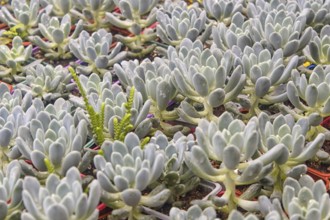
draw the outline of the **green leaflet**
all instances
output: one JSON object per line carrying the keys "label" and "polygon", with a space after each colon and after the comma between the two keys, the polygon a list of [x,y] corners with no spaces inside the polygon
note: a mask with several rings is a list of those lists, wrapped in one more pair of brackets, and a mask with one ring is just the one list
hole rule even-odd
{"label": "green leaflet", "polygon": [[89,104],[88,100],[87,95],[77,75],[74,69],[71,66],[68,68],[72,76],[78,87],[79,91],[81,94],[83,98],[83,100],[91,122],[91,126],[93,134],[96,138],[95,142],[99,145],[100,145],[104,142],[105,138],[103,133],[104,129],[103,123],[104,119],[105,103],[102,103],[101,109],[100,113],[95,112],[94,108]]}

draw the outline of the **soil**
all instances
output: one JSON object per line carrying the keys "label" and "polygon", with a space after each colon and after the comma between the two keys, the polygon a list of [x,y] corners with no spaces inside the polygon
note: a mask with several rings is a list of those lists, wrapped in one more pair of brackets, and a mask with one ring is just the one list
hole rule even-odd
{"label": "soil", "polygon": [[326,140],[323,145],[322,148],[324,151],[330,154],[330,141],[328,140]]}
{"label": "soil", "polygon": [[110,215],[112,210],[111,209],[107,207],[108,208],[106,208],[103,210],[99,212],[99,215],[98,220],[107,220],[109,215]]}
{"label": "soil", "polygon": [[221,115],[222,115],[222,113],[226,111],[225,107],[222,105],[213,109],[213,114],[218,117]]}
{"label": "soil", "polygon": [[71,57],[73,58],[67,59],[51,60],[46,58],[44,55],[43,51],[39,49],[35,51],[33,55],[34,57],[34,58],[38,59],[42,59],[44,61],[42,62],[48,63],[54,66],[61,65],[64,67],[68,66],[71,62],[74,62],[78,59],[73,56]]}
{"label": "soil", "polygon": [[210,189],[200,186],[199,185],[196,189],[190,192],[185,195],[181,196],[175,204],[164,204],[158,211],[164,214],[169,215],[170,209],[174,206],[184,210],[187,210],[191,205],[190,206],[191,201],[195,200],[199,200],[203,198],[210,193]]}
{"label": "soil", "polygon": [[308,161],[307,160],[306,165],[309,167],[319,171],[323,173],[330,174],[330,165],[321,163],[317,161]]}
{"label": "soil", "polygon": [[219,168],[221,164],[221,162],[213,160],[210,160],[211,164],[214,168],[219,169]]}
{"label": "soil", "polygon": [[[318,161],[307,161],[306,164],[309,167],[322,172],[325,173],[330,174],[330,166],[329,164],[325,164]],[[326,140],[323,145],[321,149],[330,154],[330,141],[328,140]]]}

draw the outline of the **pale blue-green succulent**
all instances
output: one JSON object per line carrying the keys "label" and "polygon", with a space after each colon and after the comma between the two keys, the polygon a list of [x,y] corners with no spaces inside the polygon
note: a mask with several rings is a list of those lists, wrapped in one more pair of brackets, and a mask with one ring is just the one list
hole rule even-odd
{"label": "pale blue-green succulent", "polygon": [[21,90],[18,89],[13,91],[10,91],[9,87],[5,84],[4,83],[0,83],[0,98],[1,100],[0,104],[0,108],[3,107],[4,107],[9,111],[10,111],[16,106],[22,106],[23,109],[26,110],[29,108],[32,103],[32,95],[29,93],[23,95]]}
{"label": "pale blue-green succulent", "polygon": [[[189,168],[198,176],[204,179],[223,183],[226,189],[225,194],[221,197],[216,199],[217,206],[227,206],[229,211],[233,210],[238,206],[250,211],[255,211],[259,210],[259,206],[258,202],[249,201],[246,199],[235,196],[235,189],[237,185],[246,185],[258,182],[266,177],[272,170],[273,163],[281,160],[282,155],[285,153],[285,146],[282,144],[276,144],[268,151],[257,157],[261,138],[258,129],[258,120],[255,116],[245,125],[243,121],[233,118],[228,112],[224,112],[219,118],[218,122],[210,122],[205,119],[201,120],[196,130],[196,134],[197,144],[192,147],[190,151],[185,153],[185,161]],[[211,164],[210,160],[216,161],[221,164],[219,168],[214,168]]]}
{"label": "pale blue-green succulent", "polygon": [[187,210],[180,210],[179,208],[173,207],[171,208],[169,216],[170,218],[170,220],[187,220],[194,219],[213,220],[220,220],[220,218],[217,218],[217,214],[214,208],[213,207],[209,207],[203,210],[198,206],[197,205],[193,205]]}
{"label": "pale blue-green succulent", "polygon": [[20,219],[22,208],[23,210],[22,199],[23,181],[24,180],[20,179],[21,171],[19,163],[16,161],[12,161],[4,171],[0,168],[0,220]]}
{"label": "pale blue-green succulent", "polygon": [[176,133],[171,141],[168,141],[168,137],[158,130],[155,135],[151,138],[149,143],[152,143],[158,145],[160,150],[164,151],[165,161],[165,167],[163,172],[157,183],[161,184],[157,186],[161,189],[166,188],[171,190],[171,196],[167,202],[172,203],[176,201],[179,196],[183,195],[195,189],[200,183],[200,178],[194,175],[192,171],[187,167],[184,161],[184,153],[196,143],[192,134],[186,136],[179,132]]}
{"label": "pale blue-green succulent", "polygon": [[229,25],[231,23],[231,19],[233,15],[237,12],[241,12],[243,9],[242,1],[240,0],[236,0],[232,1],[228,0],[203,0],[203,4],[205,9],[209,16],[219,22],[223,22],[225,25]]}
{"label": "pale blue-green succulent", "polygon": [[153,207],[160,207],[165,203],[171,194],[169,189],[158,189],[157,187],[147,194],[141,193],[149,186],[157,181],[163,172],[165,159],[163,153],[157,149],[157,145],[153,143],[149,143],[142,148],[138,136],[133,133],[129,133],[125,138],[124,142],[117,141],[113,142],[106,141],[102,144],[103,156],[99,155],[94,157],[94,162],[97,172],[97,178],[102,188],[102,192],[101,201],[105,203],[109,207],[113,208],[112,215],[118,218],[124,218],[135,219],[142,216],[139,210],[140,206]]}
{"label": "pale blue-green succulent", "polygon": [[74,6],[70,11],[73,17],[76,17],[83,20],[85,29],[89,30],[90,31],[95,31],[101,28],[105,28],[109,27],[110,23],[106,19],[105,15],[108,11],[110,13],[115,7],[116,6],[113,0],[72,0],[73,2],[73,6]]}
{"label": "pale blue-green succulent", "polygon": [[[259,197],[259,201],[263,203],[261,212],[266,216],[265,219],[279,220],[300,219],[304,220],[311,219],[325,220],[330,218],[330,213],[329,209],[330,203],[330,198],[324,183],[321,179],[315,182],[309,175],[303,175],[298,179],[296,179],[289,177],[285,180],[283,187],[284,188],[283,193],[281,199],[275,199],[271,201],[265,196]],[[272,218],[268,218],[269,215],[275,212],[276,214]]]}
{"label": "pale blue-green succulent", "polygon": [[70,220],[70,219],[85,220],[94,220],[98,219],[98,211],[97,207],[101,194],[101,188],[97,180],[93,180],[89,186],[88,195],[83,191],[81,178],[78,169],[73,167],[67,173],[65,177],[61,180],[57,175],[52,174],[48,177],[44,186],[43,187],[35,177],[27,176],[24,178],[22,195],[24,204],[26,211],[22,213],[21,220],[53,219]]}
{"label": "pale blue-green succulent", "polygon": [[41,0],[44,5],[51,5],[51,14],[55,15],[56,16],[63,16],[71,12],[69,11],[74,7],[73,0]]}
{"label": "pale blue-green succulent", "polygon": [[[237,210],[233,210],[230,214],[229,213],[228,220],[259,220],[260,218],[261,217],[252,213],[247,214],[249,215],[244,215]],[[282,220],[282,219],[280,215],[277,211],[271,211],[262,219],[267,220]]]}
{"label": "pale blue-green succulent", "polygon": [[257,115],[261,113],[259,106],[260,104],[269,105],[277,103],[281,103],[287,100],[287,94],[285,90],[285,87],[291,76],[291,71],[298,66],[298,56],[292,56],[289,60],[285,60],[283,49],[278,49],[273,53],[266,49],[264,49],[260,43],[256,43],[251,47],[245,47],[243,52],[240,56],[243,67],[243,71],[246,75],[246,83],[242,92],[241,91],[242,97],[241,98],[245,100],[249,107],[249,114],[244,117]]}
{"label": "pale blue-green succulent", "polygon": [[18,131],[18,136],[15,145],[11,150],[15,152],[18,151],[18,153],[9,155],[13,158],[21,158],[30,160],[37,171],[46,176],[52,173],[55,173],[64,177],[66,173],[71,167],[76,167],[85,162],[81,160],[83,148],[87,139],[87,123],[84,119],[74,124],[74,119],[69,110],[68,103],[62,99],[55,100],[54,106],[50,104],[45,109],[38,112],[35,118],[25,125],[20,127]]}
{"label": "pale blue-green succulent", "polygon": [[[15,144],[15,140],[19,135],[19,131],[20,127],[25,126],[30,121],[36,117],[37,113],[36,109],[33,104],[28,110],[24,111],[22,107],[18,105],[14,107],[10,112],[4,107],[0,107],[0,156],[1,160],[0,169],[6,166],[10,162],[10,158],[17,153],[15,150],[11,149]],[[32,103],[38,106],[38,100],[36,100]]]}
{"label": "pale blue-green succulent", "polygon": [[156,6],[159,0],[114,0],[117,7],[119,7],[121,14],[117,14],[108,12],[106,14],[107,20],[113,25],[122,29],[126,29],[134,35],[132,36],[127,36],[119,34],[115,36],[118,40],[127,46],[131,50],[129,54],[132,56],[142,57],[155,49],[156,45],[154,44],[147,46],[146,43],[152,41],[156,39],[156,34],[153,29],[147,28],[151,25],[156,21],[156,13],[157,11]]}
{"label": "pale blue-green succulent", "polygon": [[159,24],[156,28],[157,30],[157,34],[164,43],[175,46],[179,45],[184,38],[188,38],[192,41],[199,39],[204,43],[209,37],[211,32],[211,28],[212,24],[207,20],[206,12],[199,9],[197,5],[193,5],[188,8],[188,6],[185,2],[181,1],[180,3],[171,3],[171,1],[165,1],[164,6],[164,10],[158,10],[156,17]]}
{"label": "pale blue-green succulent", "polygon": [[285,10],[294,12],[294,13],[306,16],[306,25],[311,26],[315,31],[319,31],[323,26],[330,24],[330,18],[329,14],[330,8],[330,2],[326,0],[327,1],[321,0],[310,0],[292,1],[288,1],[284,2],[282,1],[274,0],[270,2],[277,2],[278,5],[277,5],[276,9],[279,10],[282,8],[286,9]]}
{"label": "pale blue-green succulent", "polygon": [[0,45],[0,80],[11,83],[14,81],[19,82],[23,81],[25,78],[23,72],[28,68],[35,65],[39,61],[27,65],[28,60],[32,57],[32,44],[25,48],[22,39],[16,35],[13,40],[11,49],[6,45]]}
{"label": "pale blue-green succulent", "polygon": [[120,81],[122,86],[127,87],[125,88],[134,86],[141,94],[144,100],[151,100],[152,104],[151,110],[150,112],[158,117],[163,120],[172,120],[178,118],[176,111],[168,111],[166,110],[168,103],[174,99],[177,95],[177,91],[170,79],[170,73],[171,71],[165,59],[155,58],[153,62],[148,59],[143,60],[140,64],[138,60],[123,61],[120,65],[118,64],[114,64],[114,69]]}
{"label": "pale blue-green succulent", "polygon": [[26,80],[23,84],[19,84],[16,86],[22,90],[22,91],[27,92],[31,92],[34,97],[38,97],[42,99],[47,102],[54,100],[58,98],[63,97],[64,98],[68,96],[70,91],[74,88],[74,84],[71,81],[71,76],[67,69],[60,65],[56,66],[55,68],[50,65],[43,66],[42,64],[38,64],[35,68],[29,68],[26,72]]}
{"label": "pale blue-green succulent", "polygon": [[313,64],[328,65],[330,64],[330,57],[329,59],[330,53],[330,48],[329,50],[330,44],[330,25],[326,25],[322,27],[322,28],[319,35],[315,32],[314,31],[314,36],[313,38],[307,47],[303,50],[304,54],[310,62],[315,63]]}
{"label": "pale blue-green succulent", "polygon": [[14,145],[20,126],[24,125],[34,118],[36,114],[36,108],[38,109],[39,106],[43,106],[41,100],[36,99],[32,102],[32,96],[30,93],[26,94],[23,99],[21,91],[17,89],[12,93],[10,92],[8,86],[0,82],[0,97],[1,101],[0,106],[0,157],[2,162],[0,164],[0,170],[7,166],[10,161],[9,155],[16,152],[11,151],[10,148]]}
{"label": "pale blue-green succulent", "polygon": [[244,16],[240,13],[236,12],[233,16],[231,23],[228,27],[223,23],[221,22],[216,25],[218,26],[213,26],[212,31],[213,43],[212,47],[216,47],[224,51],[228,50],[229,49],[233,49],[234,46],[237,46],[243,51],[246,46],[252,46],[252,40],[249,34],[249,31],[251,23],[249,21],[245,21],[245,20]]}
{"label": "pale blue-green succulent", "polygon": [[[200,40],[193,42],[186,38],[181,43],[179,51],[172,47],[169,47],[168,52],[169,66],[171,70],[171,81],[178,92],[180,94],[186,99],[181,102],[181,106],[177,110],[180,117],[185,121],[194,124],[196,124],[204,117],[210,120],[216,119],[213,113],[213,108],[218,107],[236,98],[245,85],[246,77],[242,70],[242,66],[238,65],[236,67],[236,56],[230,51],[223,52],[219,49],[215,48],[211,49],[204,49]],[[202,105],[204,109],[201,111],[196,110],[194,105]]]}
{"label": "pale blue-green succulent", "polygon": [[32,35],[37,33],[38,31],[37,27],[41,17],[44,13],[48,14],[51,10],[51,7],[47,7],[42,9],[40,6],[40,1],[38,0],[29,1],[29,5],[27,0],[12,0],[11,5],[13,12],[12,14],[7,7],[1,7],[0,14],[0,20],[5,23],[10,27],[14,27],[19,29],[16,31],[20,31],[20,34],[27,34]]}
{"label": "pale blue-green succulent", "polygon": [[280,11],[274,10],[269,12],[263,11],[257,18],[253,18],[249,21],[251,22],[250,29],[250,36],[254,42],[259,42],[264,45],[269,49],[275,51],[280,48],[283,48],[283,57],[289,57],[303,50],[306,45],[308,44],[311,39],[312,35],[312,28],[310,27],[306,28],[306,15],[297,15],[292,12],[286,11],[284,9],[278,10]]}
{"label": "pale blue-green succulent", "polygon": [[292,79],[287,85],[287,95],[290,101],[295,108],[295,111],[287,109],[289,113],[293,114],[297,119],[303,117],[309,116],[313,114],[317,114],[321,117],[326,117],[330,115],[330,100],[329,96],[330,86],[330,67],[317,66],[313,71],[308,79],[305,74],[300,74],[296,69],[292,73]]}
{"label": "pale blue-green succulent", "polygon": [[294,118],[290,115],[279,115],[272,122],[266,113],[261,113],[258,118],[259,131],[261,144],[259,150],[262,154],[273,150],[275,146],[280,144],[284,146],[282,156],[275,162],[273,170],[270,176],[273,180],[274,185],[272,191],[274,197],[280,197],[283,189],[283,184],[285,177],[289,176],[297,179],[308,170],[304,163],[308,160],[313,159],[322,146],[325,140],[325,134],[318,134],[315,138],[307,139],[313,118],[308,118],[310,119],[303,118],[295,122]]}
{"label": "pale blue-green succulent", "polygon": [[117,43],[113,49],[110,49],[113,43],[113,36],[104,29],[100,29],[91,35],[87,31],[82,31],[77,39],[71,40],[69,46],[71,53],[81,61],[87,63],[87,66],[77,66],[77,72],[82,74],[87,75],[93,72],[95,73],[99,73],[102,75],[109,70],[108,68],[119,62],[127,56],[127,52],[124,51],[120,52],[122,45],[121,43]]}
{"label": "pale blue-green succulent", "polygon": [[[106,139],[114,139],[118,132],[114,125],[114,120],[122,121],[125,117],[127,119],[129,113],[129,122],[132,127],[130,129],[135,131],[136,134],[141,138],[145,137],[153,128],[154,119],[147,118],[151,104],[151,100],[144,101],[140,92],[139,92],[134,89],[134,93],[132,97],[129,95],[132,88],[128,89],[126,93],[118,84],[112,84],[112,77],[109,71],[104,75],[102,81],[98,74],[93,73],[89,77],[82,75],[78,76],[83,87],[86,92],[89,104],[92,106],[95,112],[101,113],[104,104],[104,111],[103,120],[104,132]],[[82,100],[72,96],[72,100],[84,108]],[[132,105],[128,112],[126,107],[128,102]],[[84,112],[85,117],[87,121],[90,121],[89,116]],[[124,134],[123,130],[121,133]]]}
{"label": "pale blue-green succulent", "polygon": [[38,26],[42,35],[46,40],[44,40],[39,36],[31,36],[30,39],[32,43],[38,46],[41,50],[45,52],[45,57],[51,59],[66,59],[71,57],[72,55],[69,49],[69,44],[70,40],[78,37],[80,33],[83,29],[83,23],[80,19],[76,24],[75,29],[71,35],[71,18],[69,14],[67,14],[60,20],[56,17],[51,17],[47,14],[41,15],[41,21]]}

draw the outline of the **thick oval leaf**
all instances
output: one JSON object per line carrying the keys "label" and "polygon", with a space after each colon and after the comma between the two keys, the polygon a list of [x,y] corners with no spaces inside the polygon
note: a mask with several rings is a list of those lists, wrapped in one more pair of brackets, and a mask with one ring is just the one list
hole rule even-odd
{"label": "thick oval leaf", "polygon": [[201,74],[198,73],[194,75],[192,81],[195,88],[198,94],[202,96],[203,97],[207,96],[209,93],[209,86],[206,78]]}
{"label": "thick oval leaf", "polygon": [[231,170],[237,169],[235,168],[239,165],[240,159],[240,153],[239,149],[236,146],[230,145],[226,147],[223,152],[223,162],[226,167]]}
{"label": "thick oval leaf", "polygon": [[255,87],[256,96],[260,98],[267,94],[270,88],[271,84],[270,80],[268,79],[270,78],[265,77],[261,77],[259,78],[258,78],[256,82]]}
{"label": "thick oval leaf", "polygon": [[133,207],[137,206],[138,205],[140,201],[142,196],[140,191],[136,189],[127,189],[121,193],[121,196],[126,205]]}
{"label": "thick oval leaf", "polygon": [[223,104],[223,102],[225,98],[225,93],[223,89],[219,88],[211,92],[209,96],[208,97],[208,101],[211,106],[211,107],[215,108]]}

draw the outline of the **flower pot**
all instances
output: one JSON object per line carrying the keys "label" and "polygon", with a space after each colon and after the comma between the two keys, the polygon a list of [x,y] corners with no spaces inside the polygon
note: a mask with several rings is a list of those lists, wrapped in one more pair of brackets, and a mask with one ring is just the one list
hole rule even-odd
{"label": "flower pot", "polygon": [[[203,188],[210,190],[210,192],[201,200],[206,200],[211,196],[217,195],[220,191],[221,191],[222,187],[219,183],[209,182],[211,181],[202,180],[200,184]],[[170,218],[169,216],[160,212],[147,207],[142,207],[144,213],[152,216],[156,218],[156,219],[165,220],[169,220]]]}

